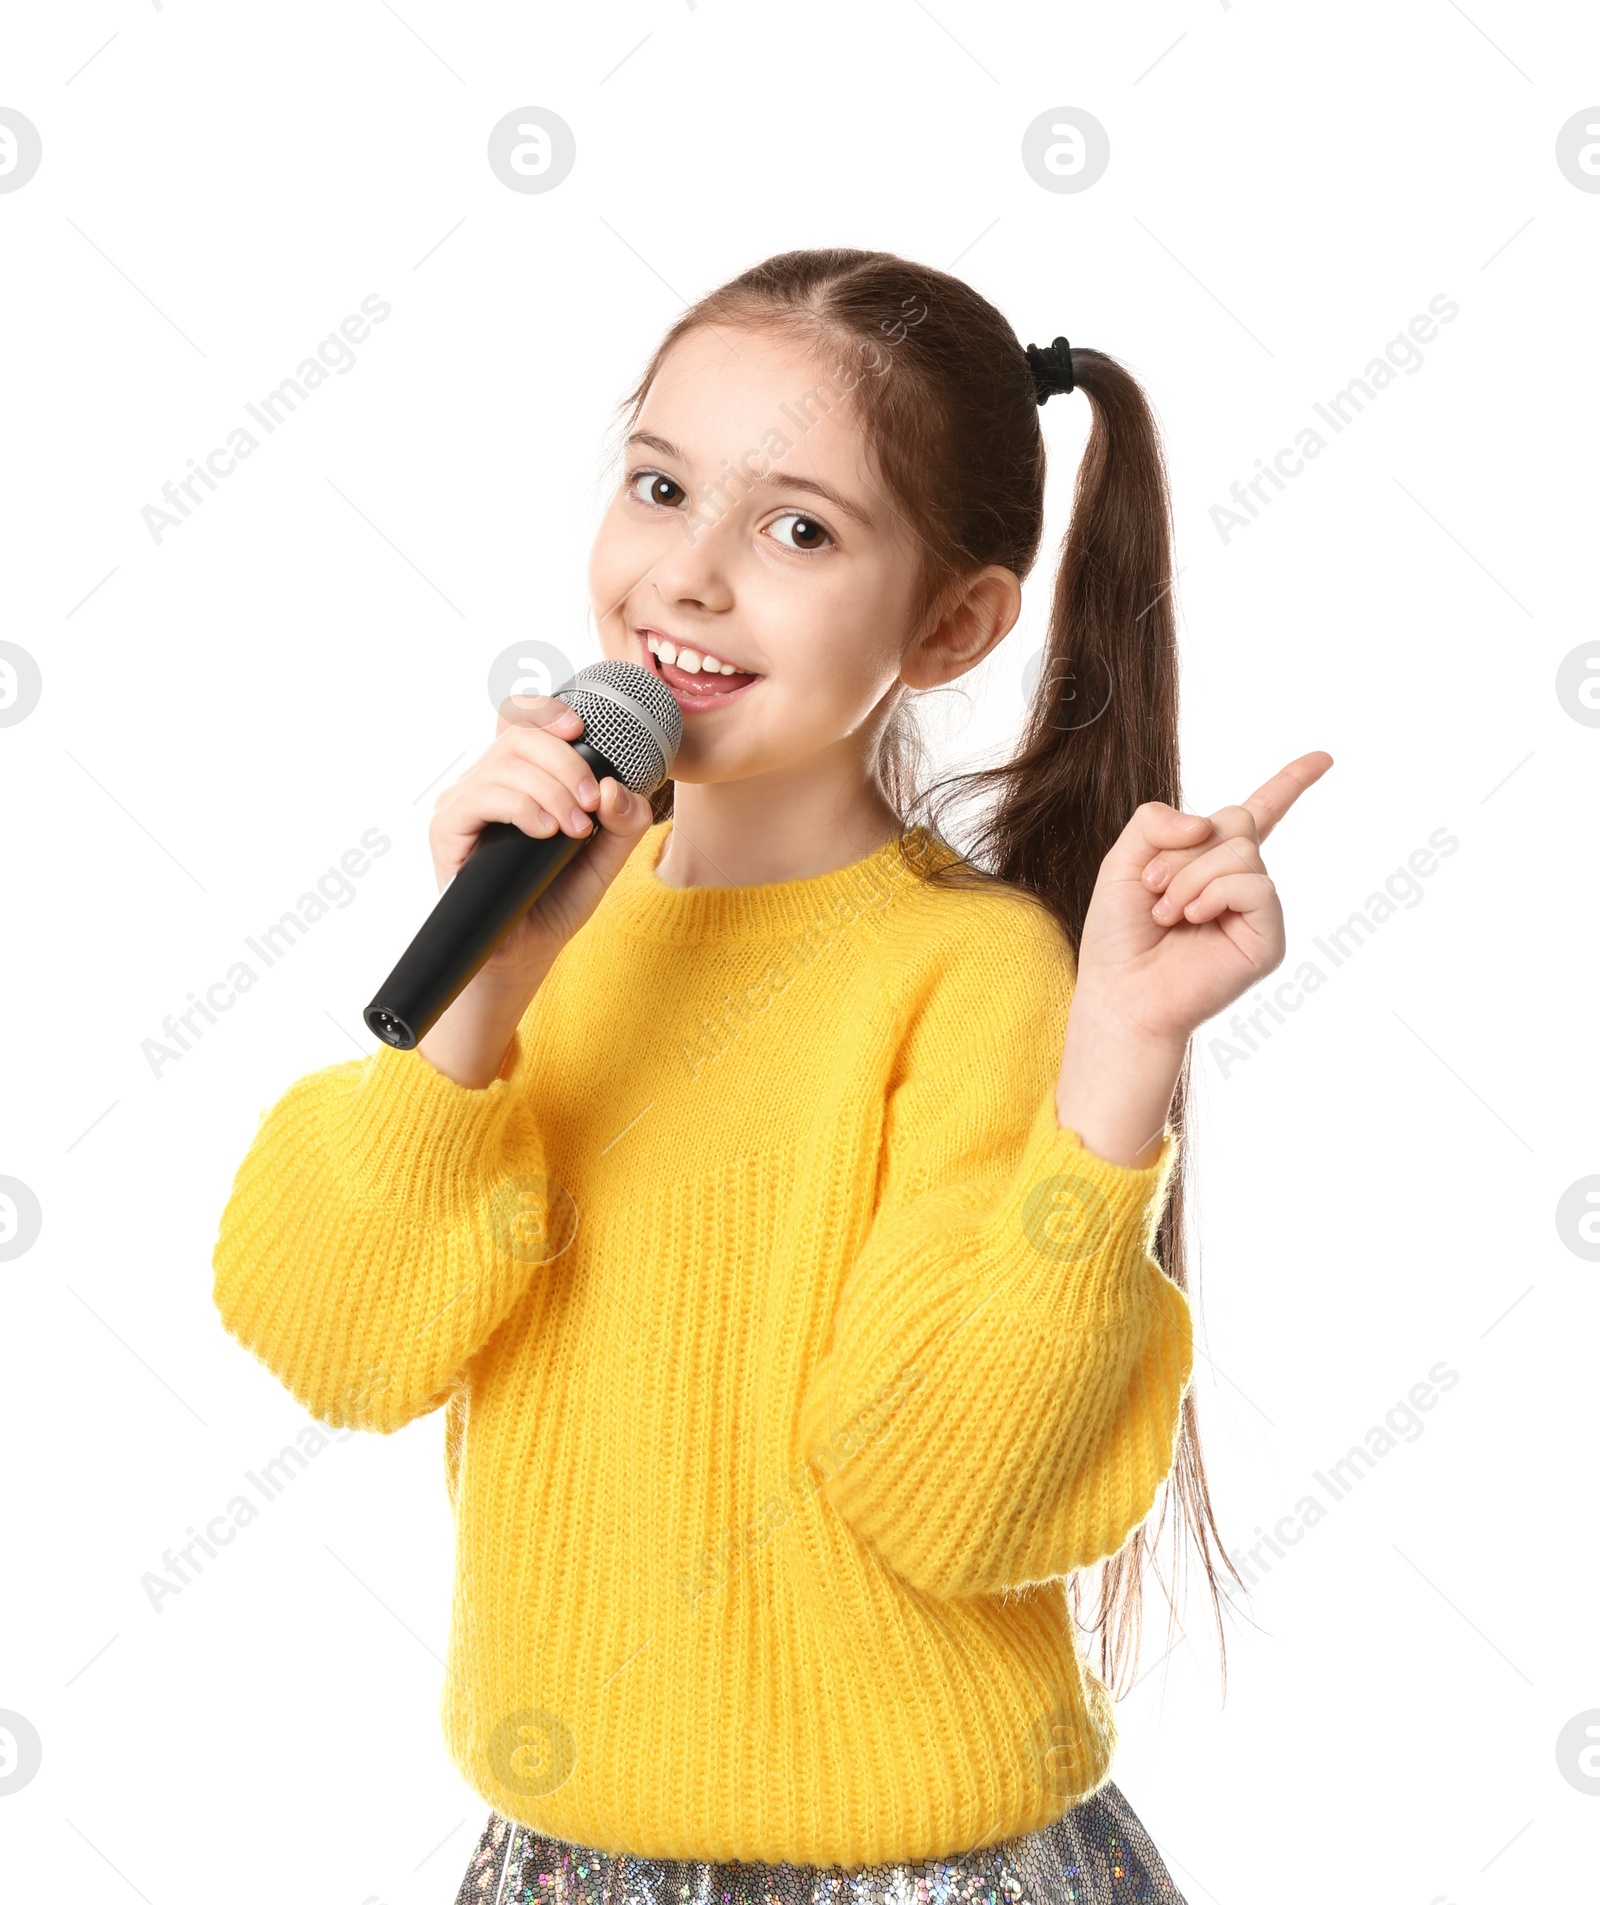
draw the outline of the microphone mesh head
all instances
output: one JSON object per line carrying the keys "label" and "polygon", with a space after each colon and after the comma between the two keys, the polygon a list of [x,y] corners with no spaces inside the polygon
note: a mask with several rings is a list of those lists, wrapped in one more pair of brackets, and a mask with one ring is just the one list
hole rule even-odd
{"label": "microphone mesh head", "polygon": [[576,711],[584,723],[584,737],[617,769],[617,777],[634,792],[649,797],[666,781],[682,735],[682,712],[666,684],[650,670],[633,662],[607,659],[584,666],[553,693]]}

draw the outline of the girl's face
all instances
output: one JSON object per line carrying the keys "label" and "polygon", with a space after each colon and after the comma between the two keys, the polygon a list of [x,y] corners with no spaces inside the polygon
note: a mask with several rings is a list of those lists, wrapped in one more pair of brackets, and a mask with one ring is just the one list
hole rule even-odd
{"label": "girl's face", "polygon": [[[914,534],[890,503],[857,431],[845,387],[872,367],[821,359],[776,332],[695,328],[678,341],[662,362],[623,454],[622,473],[590,553],[589,588],[604,656],[634,661],[663,676],[684,713],[683,736],[672,774],[679,781],[717,782],[773,772],[869,734],[873,710],[902,671],[915,575]],[[915,662],[907,679],[927,685]]]}

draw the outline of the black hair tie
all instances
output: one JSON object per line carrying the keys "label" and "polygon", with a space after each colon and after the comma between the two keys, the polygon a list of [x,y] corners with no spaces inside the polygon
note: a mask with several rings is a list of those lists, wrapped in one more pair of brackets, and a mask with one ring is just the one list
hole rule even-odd
{"label": "black hair tie", "polygon": [[1049,347],[1044,348],[1031,344],[1026,347],[1026,353],[1034,377],[1037,403],[1041,406],[1054,394],[1070,394],[1074,388],[1070,343],[1065,336],[1057,336]]}

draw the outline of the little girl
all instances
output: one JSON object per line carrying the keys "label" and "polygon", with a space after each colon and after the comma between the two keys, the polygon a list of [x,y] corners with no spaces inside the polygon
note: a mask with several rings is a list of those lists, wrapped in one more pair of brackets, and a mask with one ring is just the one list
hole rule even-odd
{"label": "little girl", "polygon": [[[1174,1474],[1219,1613],[1195,1412],[1178,1171],[1189,1035],[1281,961],[1284,925],[1258,843],[1331,759],[1315,752],[1209,818],[1180,811],[1169,507],[1157,428],[1135,379],[1095,350],[1023,347],[1002,315],[963,281],[883,252],[820,249],[771,257],[681,316],[625,402],[627,454],[589,561],[600,648],[660,674],[684,713],[673,778],[652,801],[587,772],[578,717],[554,696],[506,702],[494,743],[437,805],[429,840],[442,887],[490,821],[593,836],[420,1043],[307,1074],[264,1115],[223,1213],[213,1267],[221,1319],[319,1421],[388,1433],[441,1405],[458,1553],[441,1721],[460,1772],[493,1809],[459,1896],[463,1905],[555,1898],[578,1905],[851,1897],[1030,1901],[1179,1900],[1163,1859],[1109,1776],[1116,1736],[1112,1697],[1157,1491]],[[1044,400],[1078,388],[1094,413],[1032,703],[1017,758],[954,781],[989,795],[967,854],[950,845],[919,775],[915,697],[966,676],[1013,628],[1042,533]],[[1102,1563],[1099,1674],[1078,1654],[1076,1575]]]}

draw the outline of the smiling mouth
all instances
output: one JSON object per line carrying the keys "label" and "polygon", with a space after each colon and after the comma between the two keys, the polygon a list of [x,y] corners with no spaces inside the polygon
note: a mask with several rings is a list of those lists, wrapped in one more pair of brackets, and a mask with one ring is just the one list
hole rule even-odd
{"label": "smiling mouth", "polygon": [[651,635],[661,639],[660,632],[645,626],[635,631],[643,663],[659,676],[673,693],[680,706],[699,710],[726,705],[763,679],[757,672],[745,671],[728,674],[687,671],[665,660],[648,646]]}

